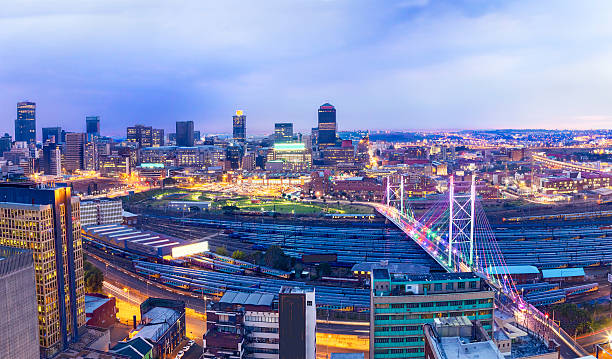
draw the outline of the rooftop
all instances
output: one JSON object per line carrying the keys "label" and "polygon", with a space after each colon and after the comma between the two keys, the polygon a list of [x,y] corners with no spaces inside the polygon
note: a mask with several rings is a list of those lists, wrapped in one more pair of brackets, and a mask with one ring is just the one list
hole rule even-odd
{"label": "rooftop", "polygon": [[392,273],[417,274],[424,274],[429,273],[429,267],[425,266],[406,263],[396,262],[392,263],[386,262],[362,262],[354,265],[351,270],[354,272],[359,271],[370,272],[374,269],[382,269],[386,268]]}
{"label": "rooftop", "polygon": [[498,275],[502,275],[511,274],[509,275],[518,274],[539,274],[540,272],[537,267],[529,265],[518,265],[514,266],[507,266],[503,267],[495,266],[487,267],[486,273],[491,274]]}
{"label": "rooftop", "polygon": [[542,270],[542,277],[546,279],[547,278],[573,277],[585,276],[584,268],[578,267],[580,268],[568,268],[554,269],[550,269]]}
{"label": "rooftop", "polygon": [[85,298],[85,310],[87,314],[92,313],[98,308],[110,300],[110,298],[102,298],[97,296],[87,295],[86,293]]}
{"label": "rooftop", "polygon": [[226,291],[222,298],[220,299],[219,303],[234,304],[248,305],[263,306],[271,306],[274,300],[274,295],[270,294],[253,292],[255,293],[249,293],[234,291]]}
{"label": "rooftop", "polygon": [[169,327],[177,321],[179,317],[179,312],[170,308],[164,307],[155,307],[143,314],[143,321],[148,324],[141,325],[137,328],[137,332],[134,336],[134,338],[139,338],[150,339],[154,341],[157,341]]}
{"label": "rooftop", "polygon": [[443,358],[452,359],[504,359],[504,356],[499,351],[495,344],[491,341],[477,342],[470,342],[466,338],[452,337],[444,337],[440,339],[439,348],[444,354]]}

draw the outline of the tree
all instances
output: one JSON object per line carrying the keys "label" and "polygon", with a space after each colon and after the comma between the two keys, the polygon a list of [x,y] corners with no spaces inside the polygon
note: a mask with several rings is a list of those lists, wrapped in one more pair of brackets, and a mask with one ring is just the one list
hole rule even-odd
{"label": "tree", "polygon": [[227,256],[230,254],[225,246],[217,246],[215,252],[219,255],[223,256]]}
{"label": "tree", "polygon": [[291,258],[283,252],[283,251],[278,245],[273,245],[268,248],[263,256],[261,264],[280,270],[289,271],[291,267]]}
{"label": "tree", "polygon": [[103,272],[88,261],[84,261],[84,279],[86,292],[91,292],[89,293],[97,292],[101,292],[103,284],[104,278]]}
{"label": "tree", "polygon": [[329,276],[331,273],[332,272],[331,267],[329,263],[322,263],[318,265],[317,270],[319,277],[324,276]]}
{"label": "tree", "polygon": [[234,259],[239,260],[243,260],[247,257],[246,256],[244,252],[239,250],[236,250],[232,253],[231,257]]}

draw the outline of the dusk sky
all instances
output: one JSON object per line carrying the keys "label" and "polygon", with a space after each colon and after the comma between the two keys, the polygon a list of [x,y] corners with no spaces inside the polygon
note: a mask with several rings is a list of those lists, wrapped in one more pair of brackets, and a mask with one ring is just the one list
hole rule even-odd
{"label": "dusk sky", "polygon": [[100,115],[103,135],[125,136],[125,126],[140,123],[172,131],[176,120],[193,120],[202,133],[231,132],[231,116],[237,108],[246,111],[248,134],[272,133],[274,122],[293,122],[299,131],[316,126],[316,110],[324,101],[336,105],[339,129],[548,128],[611,128],[612,120],[612,1],[513,1],[475,0],[455,1],[263,0],[253,1],[155,0],[3,1],[0,14],[0,131],[13,135],[17,101],[28,100],[37,102],[38,138],[41,127],[59,125],[69,131],[84,131],[85,115]]}

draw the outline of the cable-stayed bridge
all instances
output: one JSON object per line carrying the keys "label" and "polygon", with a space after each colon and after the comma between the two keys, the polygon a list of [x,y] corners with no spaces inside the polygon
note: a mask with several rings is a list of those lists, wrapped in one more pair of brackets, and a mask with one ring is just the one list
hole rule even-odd
{"label": "cable-stayed bridge", "polygon": [[520,295],[508,270],[502,254],[497,245],[495,238],[483,209],[476,195],[476,188],[474,175],[471,182],[456,183],[451,175],[449,182],[449,195],[435,204],[417,218],[410,207],[405,189],[406,183],[403,173],[387,177],[385,203],[375,204],[376,210],[405,233],[445,270],[449,272],[474,272],[489,283],[497,292],[497,305],[498,309],[514,316],[518,323],[522,323],[529,328],[541,328],[538,334],[547,340],[553,339],[559,344],[566,347],[580,357],[589,354],[581,346],[547,315],[525,301]]}

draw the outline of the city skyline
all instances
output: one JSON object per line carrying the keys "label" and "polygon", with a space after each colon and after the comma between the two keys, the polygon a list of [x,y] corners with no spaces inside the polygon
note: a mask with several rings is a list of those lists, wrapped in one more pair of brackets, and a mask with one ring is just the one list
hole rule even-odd
{"label": "city skyline", "polygon": [[[187,1],[179,7],[156,3],[141,12],[140,2],[75,5],[63,1],[50,5],[34,1],[18,6],[6,5],[0,27],[7,36],[0,38],[0,45],[14,55],[1,57],[0,86],[5,95],[0,101],[1,131],[11,133],[15,102],[30,100],[37,103],[37,127],[59,126],[79,132],[85,115],[101,115],[106,134],[120,137],[125,123],[141,123],[159,128],[176,121],[194,120],[194,127],[208,133],[230,133],[230,115],[240,108],[249,116],[249,133],[272,133],[274,122],[293,122],[298,132],[310,128],[316,121],[316,106],[329,101],[337,107],[340,130],[365,129],[584,128],[606,128],[611,121],[612,106],[604,95],[612,80],[606,71],[610,50],[606,40],[612,33],[604,15],[610,5],[605,3],[541,2],[535,3],[434,2],[420,1],[386,2],[382,4],[343,1],[282,3],[269,2],[264,6],[246,3],[203,4]],[[36,48],[39,56],[25,56],[24,46]],[[223,18],[233,26],[211,26]]]}

